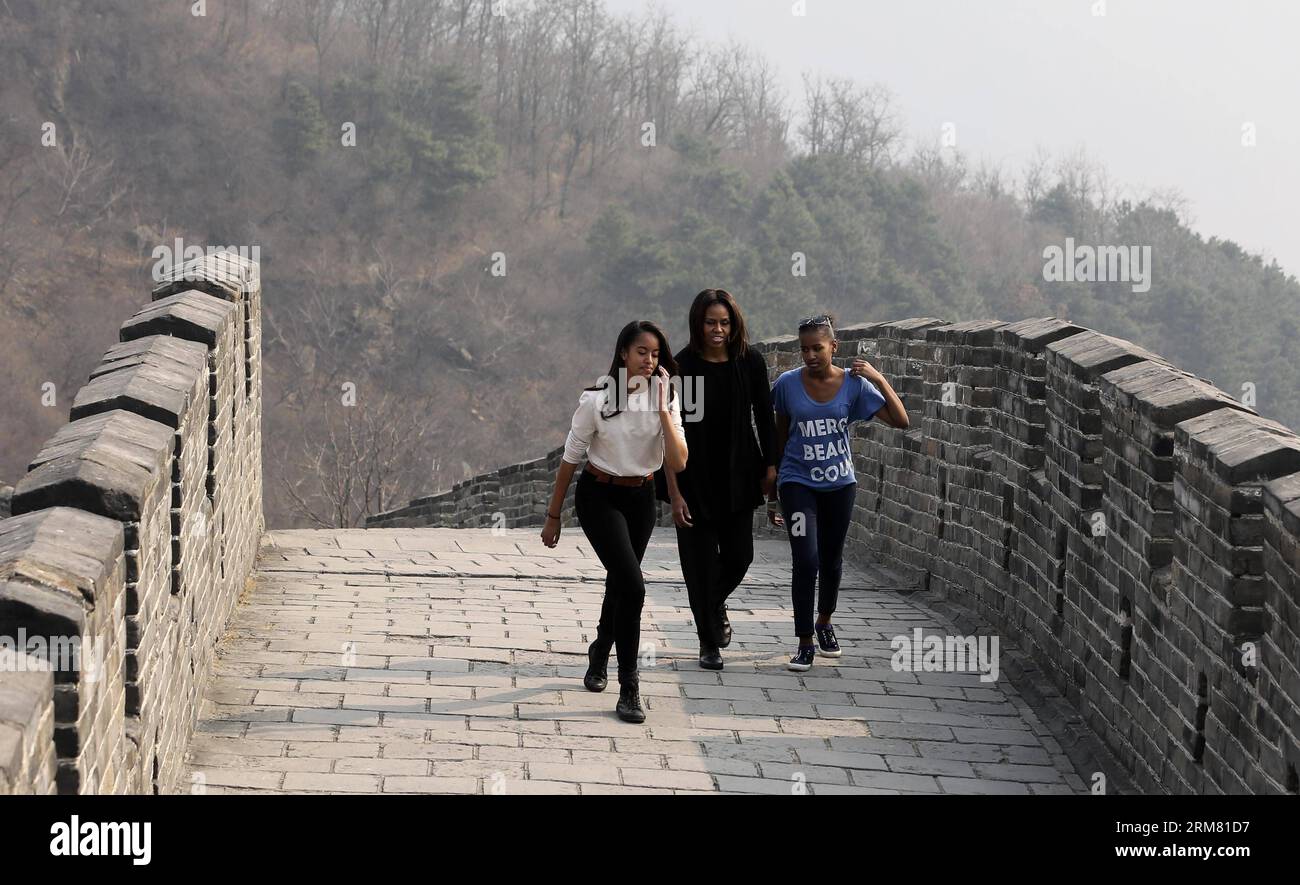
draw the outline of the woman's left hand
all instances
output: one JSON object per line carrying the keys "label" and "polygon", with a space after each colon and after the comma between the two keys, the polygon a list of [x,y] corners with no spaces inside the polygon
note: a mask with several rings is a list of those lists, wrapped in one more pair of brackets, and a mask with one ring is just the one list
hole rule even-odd
{"label": "woman's left hand", "polygon": [[858,375],[874,383],[881,377],[880,372],[876,369],[867,361],[861,358],[854,358],[850,371],[853,374]]}

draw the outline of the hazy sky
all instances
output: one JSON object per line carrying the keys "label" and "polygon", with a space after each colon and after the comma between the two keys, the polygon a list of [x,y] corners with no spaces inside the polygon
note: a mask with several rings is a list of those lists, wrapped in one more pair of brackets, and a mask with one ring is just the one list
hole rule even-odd
{"label": "hazy sky", "polygon": [[[1187,198],[1194,228],[1204,236],[1217,235],[1278,260],[1290,274],[1300,273],[1300,1],[1289,0],[1104,0],[1104,15],[1094,15],[1095,0],[806,0],[806,16],[792,15],[795,0],[653,0],[708,40],[718,42],[733,37],[779,63],[789,97],[802,100],[801,73],[806,70],[884,84],[893,91],[911,142],[936,143],[945,122],[955,123],[958,147],[972,159],[1000,160],[1017,175],[1038,144],[1057,155],[1082,148],[1133,196],[1158,188],[1176,188]],[[652,0],[604,0],[613,12],[643,11]],[[1254,124],[1255,147],[1243,147],[1243,125]]]}

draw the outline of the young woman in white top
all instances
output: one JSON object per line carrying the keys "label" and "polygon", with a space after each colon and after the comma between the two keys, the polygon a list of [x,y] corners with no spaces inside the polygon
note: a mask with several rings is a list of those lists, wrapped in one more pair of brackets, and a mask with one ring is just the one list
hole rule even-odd
{"label": "young woman in white top", "polygon": [[590,691],[601,691],[607,686],[607,661],[612,646],[617,650],[620,696],[615,712],[625,721],[644,722],[637,667],[641,614],[645,592],[641,561],[658,515],[653,475],[662,465],[679,472],[685,467],[688,454],[677,397],[669,382],[678,371],[665,335],[653,322],[635,321],[621,331],[608,375],[581,394],[572,422],[541,537],[545,546],[556,547],[561,531],[559,515],[569,484],[585,454],[587,462],[575,490],[575,511],[581,527],[608,573],[596,640],[589,646],[589,667],[583,683]]}

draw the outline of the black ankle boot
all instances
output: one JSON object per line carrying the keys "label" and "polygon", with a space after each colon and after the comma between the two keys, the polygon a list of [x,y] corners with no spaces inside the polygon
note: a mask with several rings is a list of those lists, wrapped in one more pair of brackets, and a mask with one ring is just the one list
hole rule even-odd
{"label": "black ankle boot", "polygon": [[725,603],[718,607],[717,614],[715,638],[718,648],[725,648],[729,646],[731,642],[733,632]]}
{"label": "black ankle boot", "polygon": [[608,686],[607,665],[610,648],[603,646],[599,638],[589,646],[589,667],[584,679],[584,685],[590,692],[602,692]]}
{"label": "black ankle boot", "polygon": [[636,674],[632,674],[630,677],[620,673],[620,697],[616,707],[616,712],[620,719],[633,723],[643,723],[646,718],[639,694],[639,680]]}
{"label": "black ankle boot", "polygon": [[699,664],[701,668],[708,670],[722,670],[724,666],[723,660],[717,648],[702,643],[699,654]]}

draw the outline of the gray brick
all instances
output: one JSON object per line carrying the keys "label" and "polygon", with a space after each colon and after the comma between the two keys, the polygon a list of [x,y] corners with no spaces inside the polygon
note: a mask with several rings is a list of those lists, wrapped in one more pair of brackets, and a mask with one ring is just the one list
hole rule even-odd
{"label": "gray brick", "polygon": [[[475,794],[478,790],[478,782],[476,778],[464,777],[424,777],[391,776],[383,778],[383,793],[452,794]],[[509,784],[505,785],[508,793]]]}
{"label": "gray brick", "polygon": [[779,779],[739,777],[720,774],[717,778],[719,790],[724,793],[760,794],[779,795],[792,795],[792,782]]}
{"label": "gray brick", "polygon": [[379,777],[359,774],[331,774],[296,772],[290,772],[284,776],[283,789],[288,792],[329,792],[374,793],[379,792]]}
{"label": "gray brick", "polygon": [[851,771],[853,785],[868,787],[874,787],[899,790],[903,792],[939,793],[939,787],[934,777],[921,775],[879,771],[870,771],[858,769]]}
{"label": "gray brick", "polygon": [[1060,782],[1062,778],[1061,772],[1054,768],[1045,766],[1002,764],[974,763],[974,767],[981,777],[1022,782],[1038,782],[1045,783]]}
{"label": "gray brick", "polygon": [[966,743],[981,743],[1029,746],[1040,746],[1039,739],[1031,733],[1013,730],[958,728],[953,728],[953,733],[958,741]]}
{"label": "gray brick", "polygon": [[866,753],[857,753],[820,749],[800,749],[798,753],[800,761],[809,765],[819,765],[870,770],[885,770],[889,768],[884,757],[878,754]]}
{"label": "gray brick", "polygon": [[1030,792],[1024,783],[1001,781],[980,778],[978,779],[951,777],[939,777],[939,783],[945,793],[969,795],[1026,795]]}

